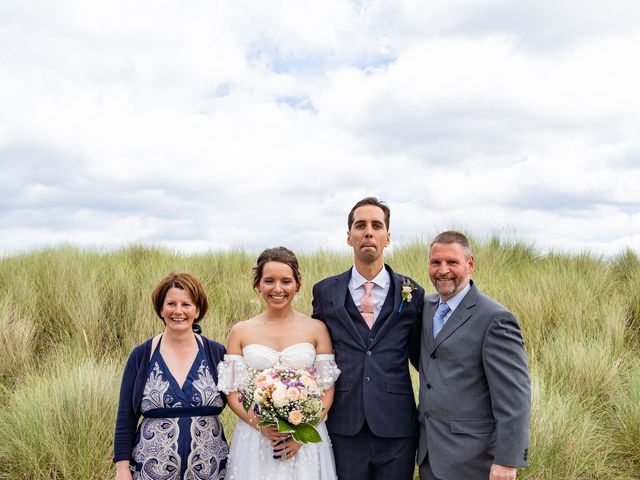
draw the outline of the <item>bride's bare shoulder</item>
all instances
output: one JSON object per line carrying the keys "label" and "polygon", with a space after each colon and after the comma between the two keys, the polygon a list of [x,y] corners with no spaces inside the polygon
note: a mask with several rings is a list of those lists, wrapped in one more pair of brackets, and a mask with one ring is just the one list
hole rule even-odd
{"label": "bride's bare shoulder", "polygon": [[256,319],[256,316],[249,319],[236,322],[231,328],[229,332],[227,346],[228,353],[241,354],[243,346],[248,342],[249,342],[259,329],[259,323]]}
{"label": "bride's bare shoulder", "polygon": [[237,321],[231,328],[231,333],[241,334],[249,330],[253,330],[257,326],[261,324],[259,320],[259,315],[245,320]]}
{"label": "bride's bare shoulder", "polygon": [[328,332],[326,325],[323,321],[319,320],[303,314],[301,314],[301,319],[305,324],[305,326],[315,333],[324,333]]}

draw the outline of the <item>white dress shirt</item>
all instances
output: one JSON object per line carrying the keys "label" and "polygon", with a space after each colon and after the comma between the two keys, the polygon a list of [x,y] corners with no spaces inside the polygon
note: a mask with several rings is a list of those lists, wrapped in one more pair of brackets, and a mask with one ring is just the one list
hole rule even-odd
{"label": "white dress shirt", "polygon": [[[380,272],[370,281],[374,283],[372,291],[372,297],[374,305],[374,321],[377,319],[389,291],[390,285],[390,276],[384,265]],[[364,284],[369,281],[358,272],[355,266],[352,266],[351,277],[349,284],[349,290],[354,301],[359,310],[361,301],[365,293]]]}

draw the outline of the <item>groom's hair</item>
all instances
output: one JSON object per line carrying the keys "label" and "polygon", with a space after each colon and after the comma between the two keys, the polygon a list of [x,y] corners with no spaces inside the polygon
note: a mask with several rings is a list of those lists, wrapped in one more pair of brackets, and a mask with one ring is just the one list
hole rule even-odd
{"label": "groom's hair", "polygon": [[385,225],[387,230],[389,230],[390,222],[390,210],[388,206],[383,202],[379,200],[375,197],[366,197],[355,204],[351,210],[348,216],[348,230],[350,230],[354,222],[354,213],[356,209],[362,206],[369,205],[376,206],[383,210],[384,215],[384,219]]}

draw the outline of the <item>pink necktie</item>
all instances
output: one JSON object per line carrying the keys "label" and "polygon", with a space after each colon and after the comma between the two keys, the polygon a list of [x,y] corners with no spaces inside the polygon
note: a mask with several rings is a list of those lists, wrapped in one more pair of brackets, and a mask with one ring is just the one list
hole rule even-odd
{"label": "pink necktie", "polygon": [[365,282],[364,285],[365,293],[360,303],[360,311],[364,320],[369,328],[370,330],[373,326],[374,320],[374,305],[372,295],[372,290],[374,286],[374,282]]}

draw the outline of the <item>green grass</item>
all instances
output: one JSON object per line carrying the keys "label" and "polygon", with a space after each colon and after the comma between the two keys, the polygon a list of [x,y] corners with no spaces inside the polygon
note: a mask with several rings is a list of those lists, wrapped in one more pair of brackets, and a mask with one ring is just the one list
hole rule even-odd
{"label": "green grass", "polygon": [[[151,306],[150,293],[156,282],[171,270],[191,272],[201,279],[209,297],[211,309],[203,321],[204,334],[225,344],[229,326],[258,312],[261,308],[250,285],[255,253],[239,251],[193,255],[176,254],[159,248],[137,245],[110,252],[83,250],[65,246],[0,258],[0,405],[0,479],[103,479],[115,476],[111,462],[113,425],[120,379],[125,360],[132,347],[163,329]],[[540,253],[530,244],[497,236],[482,242],[474,241],[477,286],[515,312],[523,327],[533,384],[533,405],[531,426],[530,467],[519,472],[518,479],[588,479],[623,480],[640,479],[640,258],[631,249],[610,260],[589,254]],[[326,251],[300,254],[303,283],[295,308],[310,314],[312,284],[325,277],[345,270],[352,264],[348,249],[341,253]],[[387,255],[388,263],[432,291],[427,278],[427,242],[417,241]],[[236,419],[228,408],[221,416],[229,437]]]}

